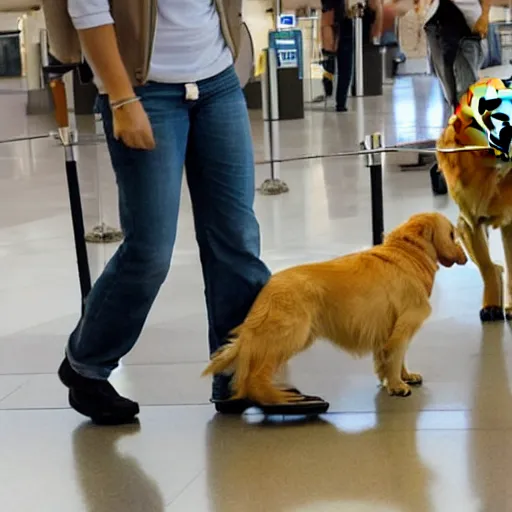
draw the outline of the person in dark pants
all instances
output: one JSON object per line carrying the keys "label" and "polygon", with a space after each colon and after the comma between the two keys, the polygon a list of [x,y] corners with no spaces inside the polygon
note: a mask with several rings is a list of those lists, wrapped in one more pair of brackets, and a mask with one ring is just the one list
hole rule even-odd
{"label": "person in dark pants", "polygon": [[[451,112],[455,110],[461,97],[479,77],[478,73],[484,59],[484,44],[482,39],[486,37],[489,20],[490,1],[486,0],[433,0],[426,17],[425,28],[432,67],[439,80],[446,101]],[[443,195],[448,194],[446,184],[436,164],[430,168],[430,174],[432,190],[435,195]]]}
{"label": "person in dark pants", "polygon": [[[347,112],[347,100],[354,73],[354,28],[353,19],[346,10],[346,6],[344,0],[322,0],[322,45],[325,58],[324,63],[324,90],[327,97],[332,96],[332,80],[334,76],[334,67],[336,67],[337,73],[336,102],[336,112]],[[366,44],[370,44],[374,40],[380,38],[382,30],[382,5],[381,0],[368,0],[363,17],[363,39]]]}
{"label": "person in dark pants", "polygon": [[348,111],[346,106],[349,88],[352,80],[353,72],[354,37],[352,20],[345,11],[345,2],[341,0],[322,0],[322,46],[324,73],[323,82],[325,97],[331,97],[333,93],[333,81],[337,73],[336,102],[336,111],[341,112]]}

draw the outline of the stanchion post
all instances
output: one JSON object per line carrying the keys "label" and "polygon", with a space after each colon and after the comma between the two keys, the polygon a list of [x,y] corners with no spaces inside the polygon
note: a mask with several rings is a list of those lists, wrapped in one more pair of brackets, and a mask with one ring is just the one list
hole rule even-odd
{"label": "stanchion post", "polygon": [[[378,245],[382,243],[384,231],[383,191],[382,178],[382,157],[381,153],[366,154],[366,167],[370,169],[371,191],[371,205],[372,227],[372,237],[373,245]],[[383,148],[381,133],[373,133],[375,134],[365,136],[364,140],[361,144],[361,149],[366,150],[373,150]]]}
{"label": "stanchion post", "polygon": [[364,96],[364,79],[363,34],[363,22],[364,6],[360,3],[353,6],[354,34],[355,44],[355,92],[357,97],[361,97]]}
{"label": "stanchion post", "polygon": [[263,116],[268,125],[269,150],[270,164],[270,178],[264,181],[258,190],[263,195],[278,195],[289,191],[288,185],[278,177],[276,170],[274,139],[274,127],[279,120],[278,76],[278,70],[277,55],[275,49],[269,47],[266,54],[266,67],[264,79],[262,81]]}
{"label": "stanchion post", "polygon": [[85,238],[85,234],[83,214],[76,160],[74,155],[73,140],[72,132],[69,125],[69,121],[66,90],[63,77],[59,76],[50,80],[50,87],[53,95],[55,114],[59,136],[65,151],[65,164],[74,238],[79,278],[82,303],[82,312],[83,314],[86,299],[91,289],[91,278]]}

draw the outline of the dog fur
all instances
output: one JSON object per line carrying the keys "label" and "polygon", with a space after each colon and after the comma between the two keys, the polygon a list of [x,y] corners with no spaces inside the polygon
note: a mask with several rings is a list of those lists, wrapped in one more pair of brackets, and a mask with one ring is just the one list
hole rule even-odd
{"label": "dog fur", "polygon": [[417,214],[390,233],[380,245],[365,251],[348,255],[324,262],[301,265],[276,273],[262,290],[244,322],[232,332],[230,342],[218,351],[203,374],[234,373],[233,384],[234,398],[246,398],[262,404],[273,404],[296,400],[297,396],[276,387],[272,381],[274,374],[293,356],[311,346],[317,338],[323,338],[359,357],[373,352],[376,374],[391,395],[409,396],[411,385],[421,385],[422,376],[407,371],[404,360],[409,342],[431,313],[429,301],[438,265],[466,264],[465,252],[455,239],[455,227],[441,213]]}
{"label": "dog fur", "polygon": [[[512,180],[512,163],[500,161],[489,149],[480,151],[465,151],[449,153],[438,152],[437,156],[439,168],[445,178],[450,195],[458,205],[460,213],[457,228],[464,245],[470,257],[479,269],[484,284],[481,315],[482,321],[503,320],[503,308],[509,318],[512,313],[512,281],[510,277],[512,268]],[[505,301],[503,295],[503,268],[492,261],[488,245],[488,227],[501,229],[508,276]],[[457,140],[455,128],[449,124],[438,141],[438,147],[463,147]]]}

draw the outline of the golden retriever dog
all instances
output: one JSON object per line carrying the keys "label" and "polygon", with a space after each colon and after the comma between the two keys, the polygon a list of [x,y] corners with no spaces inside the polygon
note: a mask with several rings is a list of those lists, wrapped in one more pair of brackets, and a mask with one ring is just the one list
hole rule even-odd
{"label": "golden retriever dog", "polygon": [[[482,322],[512,320],[512,175],[510,171],[512,167],[509,156],[512,131],[510,124],[510,104],[511,82],[494,79],[483,79],[473,85],[461,101],[461,105],[449,122],[438,141],[438,165],[445,178],[449,193],[459,207],[458,233],[470,257],[479,269],[484,285],[482,304],[480,315]],[[503,267],[494,263],[490,255],[488,244],[488,227],[501,230],[508,276],[507,285],[503,294]],[[481,150],[474,149],[483,146]]]}
{"label": "golden retriever dog", "polygon": [[273,377],[291,357],[311,346],[316,339],[323,338],[357,356],[373,353],[376,374],[390,395],[407,396],[411,393],[410,385],[420,385],[423,377],[407,370],[404,359],[409,343],[431,312],[429,301],[438,264],[449,267],[456,263],[462,265],[466,263],[467,259],[462,247],[456,240],[454,227],[446,217],[437,213],[417,214],[390,233],[382,244],[365,251],[340,257],[329,261],[296,266],[274,274],[261,291],[244,322],[233,331],[230,342],[214,354],[211,363],[202,374],[234,373],[233,384],[234,398],[245,398],[263,404],[277,404],[297,400],[297,395],[278,388],[273,383]]}

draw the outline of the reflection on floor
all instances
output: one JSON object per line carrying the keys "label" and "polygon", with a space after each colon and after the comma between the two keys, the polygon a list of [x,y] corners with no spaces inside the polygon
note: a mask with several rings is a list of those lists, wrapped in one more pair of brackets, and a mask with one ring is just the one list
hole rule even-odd
{"label": "reflection on floor", "polygon": [[[188,198],[185,192],[173,270],[154,309],[140,342],[113,379],[120,390],[142,402],[141,426],[109,429],[93,428],[67,408],[66,393],[54,375],[68,333],[78,318],[79,302],[61,148],[49,141],[0,145],[0,477],[0,510],[8,512],[161,512],[166,511],[267,512],[504,512],[512,510],[512,494],[507,471],[512,464],[512,397],[508,374],[512,363],[511,334],[506,326],[480,326],[478,315],[482,287],[475,266],[440,271],[433,297],[433,315],[412,345],[409,359],[411,370],[423,372],[426,384],[407,399],[391,399],[378,389],[369,360],[357,361],[321,342],[292,363],[293,382],[305,390],[331,400],[331,412],[316,423],[283,423],[279,417],[266,422],[256,413],[240,418],[216,418],[209,403],[209,382],[198,377],[207,359],[206,334],[202,287]],[[291,188],[287,195],[257,198],[256,207],[263,231],[264,257],[274,270],[301,262],[323,259],[368,246],[371,241],[368,175],[360,158],[318,160],[282,165],[278,171]],[[443,123],[440,92],[431,79],[403,79],[383,97],[352,101],[350,114],[310,110],[303,121],[280,123],[281,156],[334,152],[355,147],[366,132],[381,130],[389,143],[435,137]],[[447,199],[432,198],[427,173],[386,168],[384,177],[386,226],[393,226],[414,212],[435,209],[455,218],[457,212]],[[88,228],[102,220],[116,226],[115,188],[103,145],[78,148]],[[48,130],[48,120],[23,118],[22,96],[0,96],[2,112],[0,138]],[[91,259],[96,275],[115,248],[92,246]],[[264,158],[262,122],[255,118],[253,126],[258,160]],[[257,185],[269,174],[266,167],[257,168]],[[499,246],[493,240],[493,252],[502,260]]]}

